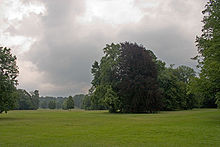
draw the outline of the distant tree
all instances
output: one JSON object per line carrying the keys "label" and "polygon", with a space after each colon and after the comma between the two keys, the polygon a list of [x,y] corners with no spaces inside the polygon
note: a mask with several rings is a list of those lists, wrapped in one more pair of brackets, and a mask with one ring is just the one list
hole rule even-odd
{"label": "distant tree", "polygon": [[64,100],[62,105],[62,109],[67,110],[67,100],[68,99]]}
{"label": "distant tree", "polygon": [[56,101],[52,100],[53,101],[50,101],[48,105],[49,109],[56,109]]}
{"label": "distant tree", "polygon": [[40,91],[36,90],[32,92],[29,93],[31,93],[31,97],[33,105],[33,109],[36,110],[39,108],[39,92]]}
{"label": "distant tree", "polygon": [[83,104],[83,100],[85,96],[84,94],[77,94],[79,95],[75,95],[73,98],[74,102],[74,104],[76,107],[81,109]]}
{"label": "distant tree", "polygon": [[40,107],[44,109],[48,108],[48,105],[46,101],[43,101],[40,106],[42,106]]}
{"label": "distant tree", "polygon": [[57,101],[56,104],[56,109],[61,109],[62,108],[62,104],[64,104],[60,101]]}
{"label": "distant tree", "polygon": [[16,60],[17,58],[11,54],[11,50],[10,48],[6,48],[0,47],[0,113],[5,112],[6,112],[14,107],[16,96],[15,92],[16,90],[15,86],[19,83],[18,82],[16,79],[18,75],[19,71],[18,72],[18,67],[16,64]]}
{"label": "distant tree", "polygon": [[[201,36],[196,38],[197,48],[198,46],[198,51],[199,55],[194,58],[198,60],[199,66],[201,69],[200,79],[196,81],[207,85],[200,85],[202,89],[203,88],[204,88],[203,93],[205,105],[208,106],[216,107],[215,103],[213,103],[213,100],[216,101],[216,104],[219,104],[220,99],[219,94],[220,96],[220,10],[220,1],[218,0],[209,0],[205,7],[205,10],[202,12],[204,15],[203,21],[204,25],[202,30],[202,34]],[[209,87],[208,89],[206,88]]]}
{"label": "distant tree", "polygon": [[66,102],[67,102],[67,109],[73,109],[74,107],[74,101],[72,96],[69,96]]}
{"label": "distant tree", "polygon": [[92,104],[90,96],[88,94],[86,95],[85,96],[83,100],[83,103],[82,108],[88,110],[92,109],[92,105],[91,102]]}

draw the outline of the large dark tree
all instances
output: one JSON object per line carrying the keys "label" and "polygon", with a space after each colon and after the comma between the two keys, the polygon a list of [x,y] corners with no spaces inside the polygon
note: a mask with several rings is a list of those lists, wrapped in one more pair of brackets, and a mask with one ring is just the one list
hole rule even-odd
{"label": "large dark tree", "polygon": [[16,78],[18,75],[18,67],[16,64],[16,56],[14,56],[11,54],[11,50],[10,48],[6,48],[0,47],[0,113],[4,112],[4,111],[6,112],[14,107],[15,97],[15,92],[16,88],[15,87],[18,83],[16,79]]}
{"label": "large dark tree", "polygon": [[151,52],[147,50],[142,46],[136,44],[126,42],[121,44],[121,53],[119,57],[119,61],[118,70],[116,76],[119,82],[118,85],[118,93],[120,100],[122,104],[120,108],[122,112],[133,112],[137,113],[142,112],[152,112],[160,110],[161,104],[161,100],[160,91],[157,82],[157,67],[153,59]]}

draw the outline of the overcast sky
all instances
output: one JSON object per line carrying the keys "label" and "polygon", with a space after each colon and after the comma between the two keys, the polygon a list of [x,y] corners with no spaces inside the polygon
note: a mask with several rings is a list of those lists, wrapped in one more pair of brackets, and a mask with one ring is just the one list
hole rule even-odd
{"label": "overcast sky", "polygon": [[207,0],[0,0],[0,46],[10,47],[15,55],[18,57],[18,64],[20,73],[18,78],[19,82],[18,88],[22,88],[31,91],[37,89],[40,91],[40,95],[61,96],[65,96],[88,92],[92,78],[90,71],[91,66],[95,60],[99,61],[103,54],[102,50],[106,44],[123,42],[125,41],[136,42],[143,45],[154,52],[158,58],[166,62],[167,64],[186,65],[195,68],[196,62],[189,59],[195,56],[197,52],[195,45],[195,41],[196,35],[201,35],[202,22],[201,24],[202,16],[201,11],[203,10]]}

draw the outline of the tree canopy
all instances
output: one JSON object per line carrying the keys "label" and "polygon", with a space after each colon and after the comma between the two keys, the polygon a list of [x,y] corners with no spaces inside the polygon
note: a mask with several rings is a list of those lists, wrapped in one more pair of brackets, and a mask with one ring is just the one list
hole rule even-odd
{"label": "tree canopy", "polygon": [[[218,0],[209,0],[205,7],[205,10],[202,12],[204,15],[203,21],[204,25],[202,31],[202,35],[196,38],[196,41],[199,55],[194,58],[198,59],[199,65],[200,69],[201,67],[200,80],[196,80],[202,84],[198,84],[199,88],[203,89],[202,95],[204,99],[206,99],[207,104],[205,105],[209,105],[215,107],[214,102],[215,100],[217,104],[220,104],[218,101],[220,101],[220,48],[220,1]],[[206,86],[203,85],[205,84]],[[208,89],[206,88],[209,87]]]}
{"label": "tree canopy", "polygon": [[16,96],[15,92],[16,88],[15,87],[18,83],[17,78],[19,71],[18,72],[18,67],[16,64],[16,56],[13,56],[10,48],[6,48],[0,47],[0,113],[4,112],[4,111],[6,112],[14,107],[15,100]]}
{"label": "tree canopy", "polygon": [[161,100],[159,87],[157,83],[157,66],[154,61],[153,53],[145,48],[134,43],[124,42],[126,43],[108,45],[103,49],[104,55],[101,60],[99,64],[96,60],[94,63],[91,71],[94,77],[92,81],[92,86],[90,90],[89,96],[91,100],[91,103],[88,101],[88,97],[85,98],[86,104],[91,104],[90,109],[109,109],[110,112],[132,112],[134,113],[159,111],[161,104]]}

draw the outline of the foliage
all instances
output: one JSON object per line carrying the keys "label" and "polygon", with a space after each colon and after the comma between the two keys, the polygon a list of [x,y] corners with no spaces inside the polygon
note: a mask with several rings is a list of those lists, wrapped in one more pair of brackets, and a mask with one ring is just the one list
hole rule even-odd
{"label": "foliage", "polygon": [[92,109],[92,105],[91,98],[88,94],[86,95],[85,96],[83,100],[83,104],[82,108],[87,110],[91,110]]}
{"label": "foliage", "polygon": [[117,81],[114,77],[117,69],[118,62],[118,58],[120,51],[119,52],[120,45],[118,44],[113,44],[113,43],[110,45],[107,44],[105,48],[103,49],[104,53],[104,55],[101,60],[100,63],[100,65],[96,60],[92,66],[91,73],[92,73],[94,78],[93,77],[92,83],[91,81],[92,86],[89,91],[89,93],[84,99],[84,103],[83,101],[84,106],[82,106],[86,109],[92,109],[101,110],[108,109],[106,104],[105,101],[105,95],[107,91],[107,87],[111,86],[114,89],[116,86]]}
{"label": "foliage", "polygon": [[31,92],[31,97],[33,105],[33,109],[35,110],[39,108],[39,91],[38,90],[34,90],[36,91]]}
{"label": "foliage", "polygon": [[39,107],[45,109],[49,108],[48,105],[50,101],[55,101],[56,103],[56,109],[61,109],[63,104],[63,102],[68,98],[62,97],[56,97],[46,96],[44,97],[40,97],[39,100]]}
{"label": "foliage", "polygon": [[136,113],[143,112],[154,112],[160,110],[161,104],[161,100],[159,87],[157,83],[157,68],[155,63],[153,60],[152,56],[143,46],[139,46],[136,44],[126,42],[121,44],[121,53],[119,57],[119,63],[118,67],[117,78],[119,82],[117,86],[118,90],[118,95],[120,100],[122,104],[122,108],[120,108],[122,112],[132,112]]}
{"label": "foliage", "polygon": [[56,101],[53,100],[49,102],[48,105],[49,109],[56,109]]}
{"label": "foliage", "polygon": [[73,98],[74,102],[74,106],[81,109],[83,106],[83,100],[85,96],[84,94],[77,94],[79,95],[75,95]]}
{"label": "foliage", "polygon": [[74,107],[74,101],[72,96],[69,96],[67,100],[66,101],[66,108],[69,109],[73,109]]}
{"label": "foliage", "polygon": [[99,64],[96,60],[94,63],[91,71],[94,77],[92,81],[92,86],[87,96],[84,100],[84,104],[92,104],[84,108],[93,109],[109,109],[110,112],[149,112],[158,111],[161,105],[159,88],[157,82],[157,66],[154,62],[155,56],[152,51],[146,50],[143,46],[139,46],[136,44],[125,42],[126,43],[108,45],[103,49],[104,55],[101,60]]}
{"label": "foliage", "polygon": [[4,112],[8,113],[6,112],[14,107],[14,105],[16,96],[15,92],[16,88],[15,87],[18,83],[18,81],[16,79],[18,75],[18,67],[16,64],[16,60],[17,58],[11,54],[11,50],[10,48],[6,48],[0,47],[0,113]]}
{"label": "foliage", "polygon": [[31,100],[31,96],[27,91],[22,89],[18,89],[17,92],[16,106],[15,109],[22,110],[29,110],[33,109],[33,104]]}
{"label": "foliage", "polygon": [[204,25],[202,30],[202,34],[201,36],[196,38],[196,41],[199,55],[194,58],[194,59],[198,59],[199,65],[201,69],[200,79],[199,81],[200,83],[204,83],[206,85],[200,85],[200,87],[204,89],[202,93],[204,100],[208,106],[213,106],[215,105],[214,101],[218,102],[218,94],[220,90],[220,20],[220,1],[218,0],[209,0],[208,4],[207,2],[206,8],[203,12],[204,16],[203,21]]}
{"label": "foliage", "polygon": [[67,107],[67,99],[65,99],[62,105],[62,109],[64,110],[68,110]]}
{"label": "foliage", "polygon": [[189,84],[191,81],[195,76],[195,71],[191,68],[183,65],[176,68],[175,69],[172,65],[169,67],[164,67],[164,70],[161,71],[158,79],[160,87],[163,93],[163,110],[168,110],[187,109],[192,109],[192,108],[197,106],[198,100],[197,102],[196,97],[192,91],[190,93],[189,90]]}
{"label": "foliage", "polygon": [[16,105],[14,109],[21,110],[37,110],[39,107],[39,91],[37,90],[33,91],[35,92],[30,92],[30,93],[23,89],[19,89],[16,91],[17,97],[16,101],[15,105]]}
{"label": "foliage", "polygon": [[115,93],[110,85],[107,89],[107,90],[104,96],[104,102],[109,110],[109,112],[117,112],[120,108],[121,104],[122,105],[120,101],[119,100],[119,96],[118,98],[116,91]]}

